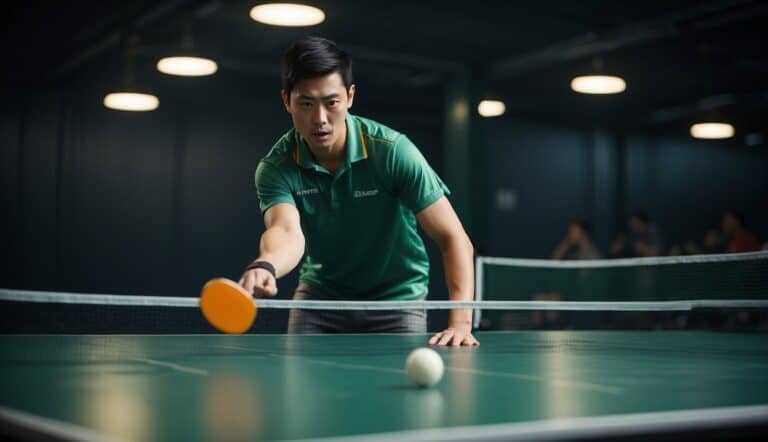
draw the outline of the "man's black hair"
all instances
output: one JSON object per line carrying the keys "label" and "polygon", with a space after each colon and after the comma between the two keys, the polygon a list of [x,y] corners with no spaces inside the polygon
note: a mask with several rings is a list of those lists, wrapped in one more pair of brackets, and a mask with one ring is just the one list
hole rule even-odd
{"label": "man's black hair", "polygon": [[321,77],[337,71],[340,75],[347,91],[353,83],[352,62],[348,54],[337,47],[334,42],[324,38],[312,36],[301,39],[295,42],[289,47],[282,60],[282,87],[288,95],[299,81],[306,79]]}
{"label": "man's black hair", "polygon": [[592,233],[592,229],[591,226],[586,220],[582,219],[574,219],[570,224],[578,226],[587,236],[591,237]]}
{"label": "man's black hair", "polygon": [[647,214],[647,213],[641,210],[640,211],[636,211],[630,216],[639,220],[644,224],[647,225],[650,223],[650,219]]}
{"label": "man's black hair", "polygon": [[745,217],[742,212],[739,211],[734,209],[731,209],[726,212],[726,215],[730,215],[735,218],[741,227],[745,227],[746,225],[745,221]]}

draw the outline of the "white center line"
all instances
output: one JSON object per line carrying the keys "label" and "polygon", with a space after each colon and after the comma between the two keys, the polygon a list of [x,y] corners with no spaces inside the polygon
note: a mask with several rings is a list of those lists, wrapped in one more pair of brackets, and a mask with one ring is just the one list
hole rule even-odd
{"label": "white center line", "polygon": [[301,359],[311,363],[326,365],[344,368],[356,369],[360,369],[383,372],[389,373],[393,373],[401,375],[404,374],[404,370],[391,368],[382,367],[366,365],[354,364],[341,363],[314,359],[302,358]]}
{"label": "white center line", "polygon": [[[463,372],[484,376],[500,377],[516,379],[557,385],[569,388],[588,390],[615,395],[622,395],[623,389],[614,386],[598,384],[577,382],[568,380],[518,373],[496,372],[492,372],[473,369],[446,366],[446,371]],[[358,364],[353,364],[333,362],[314,359],[302,358],[301,359],[311,363],[353,369],[362,369],[389,373],[404,374],[404,370],[391,368]]]}
{"label": "white center line", "polygon": [[577,382],[568,380],[519,373],[501,372],[492,372],[466,368],[450,367],[446,367],[446,370],[458,372],[463,372],[485,376],[509,378],[530,381],[552,384],[572,388],[596,391],[615,395],[619,395],[623,393],[622,389],[614,386],[598,384]]}
{"label": "white center line", "polygon": [[151,365],[158,366],[175,370],[181,372],[193,374],[203,376],[208,376],[209,372],[208,371],[191,367],[149,359],[139,358],[132,358],[128,360],[144,363]]}
{"label": "white center line", "polygon": [[252,348],[233,345],[214,345],[213,348],[218,348],[230,350],[236,350],[253,351],[257,349]]}

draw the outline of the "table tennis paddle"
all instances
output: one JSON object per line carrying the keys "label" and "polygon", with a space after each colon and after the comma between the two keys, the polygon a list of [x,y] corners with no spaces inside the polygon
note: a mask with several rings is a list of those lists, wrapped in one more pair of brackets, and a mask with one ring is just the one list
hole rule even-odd
{"label": "table tennis paddle", "polygon": [[232,334],[241,334],[248,330],[252,325],[256,317],[257,308],[252,296],[237,283],[225,278],[218,278],[207,281],[201,293],[200,300],[200,307],[204,316],[209,323],[221,332]]}

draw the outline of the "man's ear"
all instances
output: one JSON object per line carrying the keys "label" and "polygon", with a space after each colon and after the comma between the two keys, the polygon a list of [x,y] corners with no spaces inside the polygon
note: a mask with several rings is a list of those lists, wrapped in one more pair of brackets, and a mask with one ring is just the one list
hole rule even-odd
{"label": "man's ear", "polygon": [[283,102],[285,108],[288,113],[291,113],[290,106],[290,94],[288,94],[285,90],[281,90],[281,98]]}
{"label": "man's ear", "polygon": [[353,104],[356,87],[353,83],[349,88],[347,94],[348,92],[348,104],[347,109],[351,108]]}

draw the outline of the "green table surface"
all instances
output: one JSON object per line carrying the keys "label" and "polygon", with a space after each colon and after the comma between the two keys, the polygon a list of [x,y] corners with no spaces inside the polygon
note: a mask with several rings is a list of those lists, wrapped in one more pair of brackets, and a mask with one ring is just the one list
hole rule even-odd
{"label": "green table surface", "polygon": [[525,422],[577,417],[768,404],[768,335],[683,332],[554,331],[550,332],[479,332],[480,348],[437,348],[446,363],[446,374],[438,386],[425,390],[412,385],[402,369],[409,351],[426,344],[427,335],[240,335],[0,335],[0,407],[83,427],[105,435],[131,440],[259,440],[333,437],[423,429]]}

